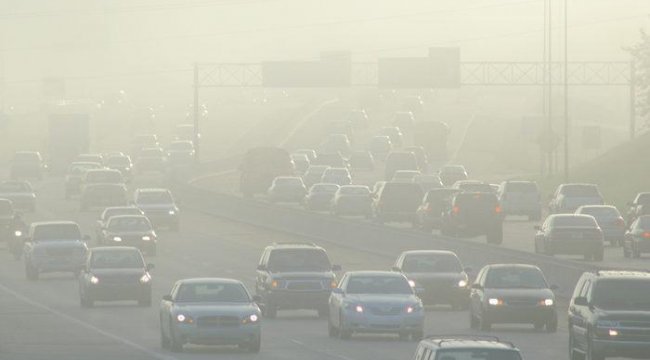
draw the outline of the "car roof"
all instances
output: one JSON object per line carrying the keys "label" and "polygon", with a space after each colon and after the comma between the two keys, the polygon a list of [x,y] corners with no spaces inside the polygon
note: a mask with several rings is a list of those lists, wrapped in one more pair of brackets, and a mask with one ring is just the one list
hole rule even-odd
{"label": "car roof", "polygon": [[94,247],[90,248],[90,251],[94,253],[95,252],[100,252],[121,251],[135,251],[140,252],[139,248],[128,246],[104,246],[100,247]]}
{"label": "car roof", "polygon": [[650,272],[642,271],[620,270],[601,270],[593,274],[599,278],[620,279],[640,279],[638,278],[646,279],[650,279]]}
{"label": "car roof", "polygon": [[345,274],[348,276],[382,276],[399,277],[403,277],[404,275],[400,273],[391,271],[379,271],[365,270],[363,271],[350,271]]}
{"label": "car roof", "polygon": [[529,264],[514,263],[512,264],[491,264],[486,266],[487,268],[496,269],[519,268],[517,269],[532,269],[539,270],[541,271],[539,267],[535,265]]}
{"label": "car roof", "polygon": [[443,336],[439,337],[433,336],[435,337],[429,337],[421,341],[421,343],[437,348],[466,349],[483,349],[487,348],[492,349],[499,349],[517,351],[519,350],[511,343],[500,341],[497,337],[477,336]]}
{"label": "car roof", "polygon": [[323,248],[313,243],[309,243],[305,242],[306,243],[294,242],[282,242],[278,243],[273,243],[266,247],[277,249],[319,249],[324,250]]}
{"label": "car roof", "polygon": [[121,173],[119,170],[107,168],[101,168],[99,169],[90,169],[86,171],[87,174],[97,172],[102,172]]}
{"label": "car roof", "polygon": [[125,214],[121,215],[117,215],[111,216],[109,220],[117,219],[130,218],[141,218],[148,219],[145,215],[139,214]]}
{"label": "car roof", "polygon": [[576,214],[573,213],[569,214],[555,214],[549,215],[549,219],[562,218],[593,218],[593,216],[592,215],[584,214]]}
{"label": "car roof", "polygon": [[165,188],[139,188],[135,190],[136,193],[140,193],[157,192],[169,192],[169,190]]}
{"label": "car roof", "polygon": [[408,251],[404,251],[401,255],[405,256],[412,255],[449,255],[458,256],[453,251],[443,250],[409,250]]}
{"label": "car roof", "polygon": [[74,225],[78,226],[78,224],[76,222],[72,221],[38,221],[40,222],[35,222],[31,223],[31,226],[36,226],[55,225]]}
{"label": "car roof", "polygon": [[229,278],[190,278],[186,279],[182,279],[177,282],[179,284],[200,284],[204,283],[223,284],[223,283],[228,284],[242,284],[242,282],[238,280]]}

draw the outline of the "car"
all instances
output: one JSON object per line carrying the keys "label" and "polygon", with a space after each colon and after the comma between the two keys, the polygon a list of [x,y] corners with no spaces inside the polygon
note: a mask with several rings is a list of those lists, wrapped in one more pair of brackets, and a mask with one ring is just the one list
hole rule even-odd
{"label": "car", "polygon": [[410,147],[405,147],[403,150],[407,152],[412,152],[416,157],[416,161],[417,159],[418,167],[422,170],[420,171],[426,172],[428,169],[428,161],[425,149],[421,146],[408,146]]}
{"label": "car", "polygon": [[321,144],[319,148],[319,152],[328,153],[339,153],[343,155],[349,155],[351,151],[351,145],[347,134],[330,134],[325,141]]}
{"label": "car", "polygon": [[369,117],[364,109],[354,109],[350,110],[346,117],[347,121],[353,124],[353,126],[360,129],[366,129],[369,125]]}
{"label": "car", "polygon": [[193,163],[195,155],[195,149],[194,144],[192,140],[177,140],[171,142],[166,149],[166,154],[167,164],[172,167],[181,166],[185,166],[190,165]]}
{"label": "car", "polygon": [[372,199],[370,190],[367,186],[361,185],[344,185],[339,188],[332,201],[331,208],[331,213],[336,216],[349,215],[360,215],[368,218],[372,218]]}
{"label": "car", "polygon": [[99,184],[108,184],[125,185],[126,182],[120,171],[111,169],[101,168],[103,169],[93,169],[84,171],[83,176],[81,182],[81,193],[83,193],[86,187],[90,185]]}
{"label": "car", "polygon": [[590,215],[594,217],[598,225],[603,232],[604,240],[608,242],[612,245],[622,245],[624,238],[627,226],[625,221],[616,207],[608,205],[586,205],[578,208],[575,213],[578,214]]}
{"label": "car", "polygon": [[390,138],[391,144],[392,144],[397,147],[402,147],[403,143],[403,134],[400,128],[396,126],[388,126],[386,127],[382,127],[379,131],[378,135],[382,135],[387,136]]}
{"label": "car", "polygon": [[161,301],[159,314],[161,337],[161,346],[174,352],[182,352],[185,344],[210,345],[237,345],[241,348],[256,353],[260,351],[261,345],[261,314],[260,309],[244,284],[238,280],[221,278],[194,278],[177,281],[173,286],[169,295],[165,295]]}
{"label": "car", "polygon": [[131,155],[136,157],[136,158],[140,156],[141,151],[144,149],[156,148],[160,148],[160,144],[157,135],[153,134],[140,134],[142,135],[137,135],[133,138],[132,143],[132,148]]}
{"label": "car", "polygon": [[325,249],[314,244],[306,243],[274,243],[265,248],[258,264],[256,280],[256,293],[259,297],[264,316],[275,319],[279,310],[289,310],[302,309],[317,310],[319,317],[325,317],[328,312],[328,300],[331,290],[337,286],[337,278],[335,272],[340,271],[341,267],[337,265],[332,265]]}
{"label": "car", "polygon": [[177,124],[174,130],[174,141],[190,141],[194,142],[196,136],[200,140],[200,133],[195,135],[195,129],[193,124]]}
{"label": "car", "polygon": [[294,166],[289,153],[283,149],[275,147],[257,147],[248,150],[244,156],[239,167],[240,174],[240,190],[244,197],[250,198],[258,194],[266,194],[274,179],[279,176],[294,176],[295,173]]}
{"label": "car", "polygon": [[99,218],[96,223],[95,234],[98,243],[102,243],[102,231],[107,225],[109,219],[114,216],[125,215],[144,215],[144,212],[140,209],[134,206],[119,206],[117,207],[106,207],[101,213]]}
{"label": "car", "polygon": [[329,134],[342,134],[348,136],[350,139],[354,134],[354,126],[352,122],[346,119],[343,120],[331,121],[325,124],[326,126],[325,131]]}
{"label": "car", "polygon": [[435,336],[421,340],[417,348],[413,360],[453,360],[460,359],[487,360],[522,360],[522,356],[519,349],[515,347],[512,343],[502,341],[495,337],[483,337],[475,335],[452,335],[448,336]]}
{"label": "car", "polygon": [[120,171],[123,177],[126,181],[130,181],[133,176],[133,166],[134,166],[130,157],[125,155],[117,155],[115,156],[111,156],[106,158],[105,165],[107,168],[115,170]]}
{"label": "car", "polygon": [[373,210],[376,221],[380,223],[389,222],[410,222],[414,227],[417,223],[417,217],[416,213],[417,209],[420,204],[423,197],[423,193],[421,188],[418,184],[412,183],[408,183],[386,182],[376,196],[373,205]]}
{"label": "car", "polygon": [[401,170],[405,170],[420,171],[420,168],[418,167],[416,155],[411,152],[392,152],[386,157],[385,164],[385,180],[390,181],[393,177],[396,171]]}
{"label": "car", "polygon": [[375,162],[372,153],[365,151],[353,151],[348,161],[351,169],[359,171],[373,171],[375,168]]}
{"label": "car", "polygon": [[374,158],[384,160],[388,154],[392,152],[393,148],[393,145],[389,137],[384,135],[385,136],[375,136],[371,138],[369,142],[367,147],[368,151],[372,154]]}
{"label": "car", "polygon": [[153,269],[153,264],[146,264],[140,250],[134,247],[120,246],[118,247],[96,247],[89,250],[87,258],[79,277],[79,293],[81,306],[85,308],[93,307],[96,301],[119,301],[132,300],[137,301],[140,306],[151,306],[152,300],[152,278],[149,272]]}
{"label": "car", "polygon": [[639,258],[644,253],[650,252],[650,215],[642,215],[634,220],[624,235],[624,239],[622,244],[624,257],[628,258],[630,257]]}
{"label": "car", "polygon": [[493,192],[493,190],[489,183],[484,182],[476,180],[459,180],[454,183],[451,187],[453,189],[457,189],[464,192],[480,192],[489,193]]}
{"label": "car", "polygon": [[339,188],[339,185],[335,184],[321,183],[317,183],[311,186],[303,202],[304,207],[308,210],[312,210],[329,211],[331,208],[331,202]]}
{"label": "car", "polygon": [[9,242],[12,240],[14,227],[14,218],[16,214],[15,210],[11,201],[7,199],[0,198],[0,241],[5,242]]}
{"label": "car", "polygon": [[172,194],[168,189],[160,188],[143,188],[135,190],[133,198],[133,205],[142,210],[147,217],[156,228],[162,226],[176,232],[180,231],[180,210],[177,205]]}
{"label": "car", "polygon": [[585,205],[604,205],[604,199],[596,184],[591,184],[573,183],[571,184],[562,184],[557,187],[551,198],[549,205],[549,211],[551,214],[574,213],[578,207]]}
{"label": "car", "polygon": [[449,305],[454,309],[467,309],[469,304],[469,278],[467,273],[472,269],[464,268],[458,257],[454,252],[438,250],[412,250],[403,252],[399,255],[392,268],[393,271],[404,274],[413,288],[418,290],[418,294],[424,305],[436,305],[440,304]]}
{"label": "car", "polygon": [[415,177],[413,181],[421,186],[424,192],[435,189],[443,188],[444,186],[439,176],[435,175],[422,174]]}
{"label": "car", "polygon": [[26,181],[18,181],[12,180],[10,181],[4,181],[0,182],[0,198],[2,198],[10,200],[14,209],[20,211],[27,211],[34,212],[36,209],[37,196],[30,183]]}
{"label": "car", "polygon": [[348,339],[355,333],[380,333],[398,334],[401,340],[411,338],[418,340],[423,337],[424,309],[421,301],[403,274],[389,271],[354,271],[345,273],[338,288],[333,289],[329,301],[328,332],[330,337],[339,337],[343,339]]}
{"label": "car", "polygon": [[92,208],[101,207],[103,208],[109,206],[126,206],[128,203],[128,190],[124,184],[98,183],[85,185],[80,198],[80,210],[85,211]]}
{"label": "car", "polygon": [[294,165],[294,168],[297,173],[302,174],[308,169],[310,165],[310,161],[308,155],[304,154],[295,154],[295,153],[290,155],[292,161]]}
{"label": "car", "polygon": [[324,165],[310,165],[302,176],[304,184],[308,187],[310,187],[315,184],[320,182],[323,174],[326,170],[330,168],[330,166]]}
{"label": "car", "polygon": [[467,171],[464,166],[460,165],[446,165],[439,168],[438,174],[444,186],[451,186],[456,182],[462,180],[468,180],[468,175]]}
{"label": "car", "polygon": [[69,221],[50,221],[48,222],[35,222],[30,225],[28,233],[24,240],[25,242],[23,253],[26,276],[28,280],[34,281],[39,279],[40,273],[67,272],[77,275],[85,263],[88,248],[86,242],[91,238],[82,235],[79,224]]}
{"label": "car", "polygon": [[416,170],[397,170],[393,175],[392,182],[400,182],[413,183],[417,177],[421,175],[420,171]]}
{"label": "car", "polygon": [[101,242],[102,246],[129,246],[137,248],[141,251],[148,255],[155,256],[157,251],[157,235],[151,223],[147,217],[143,215],[117,215],[109,218],[106,224],[102,229]]}
{"label": "car", "polygon": [[279,176],[274,179],[268,191],[268,200],[271,202],[279,202],[298,203],[302,202],[307,193],[307,190],[305,185],[300,177],[292,176]]}
{"label": "car", "polygon": [[604,256],[604,239],[602,231],[599,227],[594,217],[590,215],[566,214],[555,214],[548,216],[544,223],[540,226],[535,226],[537,233],[534,241],[535,253],[545,254],[551,256],[558,254],[577,255],[583,255],[585,260],[592,259],[596,261],[602,261]]}
{"label": "car", "polygon": [[137,173],[141,174],[148,172],[164,172],[166,168],[167,164],[167,158],[165,157],[165,153],[162,148],[158,147],[146,147],[141,149],[138,153],[134,167]]}
{"label": "car", "polygon": [[549,286],[542,271],[537,266],[525,264],[493,264],[485,266],[481,269],[471,287],[470,298],[470,325],[471,329],[490,330],[493,324],[505,323],[526,324],[533,324],[536,330],[544,329],[548,332],[557,332],[558,320],[554,290],[557,286]]}
{"label": "car", "polygon": [[43,178],[43,173],[45,166],[40,153],[35,151],[16,151],[11,163],[10,174],[11,179],[15,180],[18,179],[31,178],[39,180]]}
{"label": "car", "polygon": [[427,191],[424,196],[422,202],[416,211],[416,215],[418,220],[418,224],[421,230],[430,232],[435,229],[439,229],[442,221],[443,212],[447,209],[452,197],[459,192],[459,190],[446,188],[438,188]]}
{"label": "car", "polygon": [[295,151],[294,150],[294,154],[302,154],[307,155],[308,159],[311,163],[313,161],[317,158],[317,154],[316,150],[312,149],[299,149]]}
{"label": "car", "polygon": [[498,245],[503,242],[503,220],[501,208],[495,193],[469,192],[461,192],[452,196],[447,208],[443,211],[440,227],[441,234],[448,236],[461,237],[470,237],[484,235],[486,236],[487,243]]}
{"label": "car", "polygon": [[568,307],[569,359],[579,359],[603,360],[607,358],[647,358],[650,353],[650,343],[647,339],[647,335],[650,331],[650,272],[616,270],[602,271],[585,272],[578,281],[574,290]]}
{"label": "car", "polygon": [[393,114],[392,125],[404,131],[409,132],[413,129],[415,122],[415,117],[413,113],[409,111],[398,111]]}
{"label": "car", "polygon": [[65,186],[64,184],[65,192],[65,198],[68,199],[72,197],[73,195],[77,195],[81,193],[82,183],[85,172],[89,170],[102,169],[103,167],[101,164],[93,162],[72,162],[68,168],[67,173],[65,177]]}
{"label": "car", "polygon": [[627,214],[627,220],[628,224],[632,223],[640,214],[644,208],[646,209],[650,207],[650,192],[642,192],[637,194],[632,202],[627,203],[628,207]]}
{"label": "car", "polygon": [[89,163],[96,163],[102,165],[104,165],[105,159],[103,155],[101,154],[93,154],[87,153],[83,154],[80,154],[75,157],[74,162]]}
{"label": "car", "polygon": [[530,181],[506,181],[501,183],[497,192],[503,211],[504,216],[515,215],[519,215],[528,216],[529,221],[537,221],[541,220],[542,212],[541,195],[537,183]]}
{"label": "car", "polygon": [[349,165],[346,159],[338,152],[334,153],[325,153],[319,152],[317,158],[310,164],[317,165],[325,165],[329,167],[348,167]]}
{"label": "car", "polygon": [[334,183],[340,186],[347,185],[351,185],[352,181],[351,175],[348,169],[343,167],[332,167],[325,170],[322,175],[320,182],[325,183]]}

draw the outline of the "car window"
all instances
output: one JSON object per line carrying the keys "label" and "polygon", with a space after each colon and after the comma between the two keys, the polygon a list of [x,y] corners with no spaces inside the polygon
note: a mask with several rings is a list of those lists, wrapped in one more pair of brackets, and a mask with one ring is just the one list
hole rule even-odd
{"label": "car window", "polygon": [[335,193],[339,188],[339,186],[334,184],[329,184],[325,185],[312,186],[311,191],[313,193]]}
{"label": "car window", "polygon": [[517,351],[500,349],[442,349],[437,351],[435,360],[521,360],[521,356]]}
{"label": "car window", "polygon": [[539,270],[532,268],[493,268],[486,274],[485,287],[488,288],[511,289],[536,289],[547,288],[547,285],[543,276]]}
{"label": "car window", "polygon": [[67,240],[81,240],[81,233],[79,227],[75,224],[47,224],[45,225],[39,225],[34,228],[32,239],[35,241],[44,241]]}
{"label": "car window", "polygon": [[589,216],[555,216],[552,221],[552,226],[555,227],[597,227],[597,224],[594,218]]}
{"label": "car window", "polygon": [[270,272],[289,272],[312,271],[324,272],[331,270],[331,265],[328,257],[324,250],[316,249],[275,249],[270,254],[267,266]]}
{"label": "car window", "polygon": [[427,254],[418,255],[407,255],[404,259],[402,267],[402,271],[409,273],[420,273],[443,272],[459,272],[463,270],[459,261],[455,256],[449,255]]}
{"label": "car window", "polygon": [[593,289],[590,298],[591,302],[595,307],[608,310],[650,310],[650,280],[644,279],[602,279],[594,283]]}
{"label": "car window", "polygon": [[150,192],[140,192],[137,197],[137,202],[140,204],[169,204],[173,203],[173,200],[168,192],[162,191],[155,191]]}
{"label": "car window", "polygon": [[600,194],[595,186],[575,185],[565,186],[562,189],[562,194],[569,197],[600,197]]}
{"label": "car window", "polygon": [[97,251],[92,253],[90,261],[90,269],[115,269],[138,268],[144,268],[144,262],[139,252],[135,251]]}
{"label": "car window", "polygon": [[146,217],[141,216],[133,217],[114,217],[109,220],[108,229],[110,231],[147,231],[151,230],[151,225]]}
{"label": "car window", "polygon": [[370,190],[368,188],[364,187],[358,187],[354,186],[356,187],[343,187],[340,189],[340,193],[344,195],[368,195],[370,194]]}
{"label": "car window", "polygon": [[348,280],[346,291],[349,294],[412,294],[412,290],[407,280],[402,277],[392,276],[351,276]]}
{"label": "car window", "polygon": [[583,207],[580,212],[581,214],[585,214],[594,216],[595,217],[616,217],[620,215],[620,214],[616,208],[610,207]]}
{"label": "car window", "polygon": [[536,184],[531,182],[511,182],[506,184],[505,189],[506,187],[506,192],[519,193],[535,193],[539,190],[538,189]]}
{"label": "car window", "polygon": [[7,193],[16,192],[14,193],[23,192],[31,192],[32,190],[28,184],[27,183],[13,182],[7,182],[0,184],[0,192]]}
{"label": "car window", "polygon": [[637,227],[641,228],[642,229],[650,229],[650,216],[642,216],[638,218],[637,223]]}
{"label": "car window", "polygon": [[221,302],[232,303],[246,303],[250,302],[250,298],[247,292],[242,285],[238,284],[200,283],[195,284],[182,284],[178,290],[175,301],[182,303],[217,303]]}

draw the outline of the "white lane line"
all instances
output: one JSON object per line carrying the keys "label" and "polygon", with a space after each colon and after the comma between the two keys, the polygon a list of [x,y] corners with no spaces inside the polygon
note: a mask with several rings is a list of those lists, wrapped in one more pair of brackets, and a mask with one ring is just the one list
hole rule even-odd
{"label": "white lane line", "polygon": [[142,352],[154,358],[162,360],[178,360],[177,358],[162,354],[151,350],[143,346],[109,332],[62,312],[56,310],[48,306],[33,300],[1,284],[0,285],[0,290],[1,290],[32,306],[48,312],[68,322],[75,324],[104,336],[134,349]]}
{"label": "white lane line", "polygon": [[302,347],[314,352],[319,353],[332,358],[344,360],[355,360],[355,359],[342,355],[336,354],[323,350],[317,349],[307,345],[304,343],[298,340],[294,339],[289,339],[290,341],[291,342]]}

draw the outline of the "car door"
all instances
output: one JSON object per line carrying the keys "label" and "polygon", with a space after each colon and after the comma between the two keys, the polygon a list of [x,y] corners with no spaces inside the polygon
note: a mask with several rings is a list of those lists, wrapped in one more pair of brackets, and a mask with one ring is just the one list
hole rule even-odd
{"label": "car door", "polygon": [[474,283],[471,288],[470,293],[470,305],[472,310],[474,314],[479,314],[482,310],[483,285],[483,281],[486,271],[486,267],[480,270]]}
{"label": "car door", "polygon": [[[172,320],[173,301],[167,300],[162,300],[161,305],[160,315],[161,327],[163,331],[168,337],[171,332],[171,328],[170,327]],[[178,284],[174,284],[169,294],[173,300],[176,298],[176,294],[178,289]]]}
{"label": "car door", "polygon": [[[576,305],[573,303],[569,305],[574,306],[572,320],[572,333],[574,337],[575,346],[583,350],[587,348],[589,320],[591,311],[588,305]],[[584,297],[588,299],[593,281],[591,279],[587,279],[580,290],[579,297]]]}
{"label": "car door", "polygon": [[[339,315],[343,300],[343,295],[332,292],[328,301],[329,307],[330,320],[335,326],[340,327],[340,321]],[[347,288],[348,278],[347,274],[344,275],[339,284],[339,288],[345,292],[346,286]]]}
{"label": "car door", "polygon": [[268,259],[270,251],[269,248],[265,249],[260,258],[256,272],[256,294],[263,296],[265,292],[267,280],[269,276],[268,267]]}

